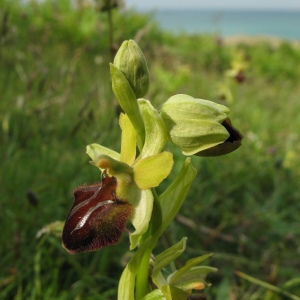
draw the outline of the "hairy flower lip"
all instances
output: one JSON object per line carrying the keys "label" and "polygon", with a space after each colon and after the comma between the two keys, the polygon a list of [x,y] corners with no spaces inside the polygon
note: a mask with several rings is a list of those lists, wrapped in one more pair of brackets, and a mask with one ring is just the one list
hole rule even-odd
{"label": "hairy flower lip", "polygon": [[63,246],[70,254],[93,251],[117,243],[121,238],[122,234],[125,229],[126,224],[133,212],[133,206],[125,199],[120,199],[116,197],[116,193],[117,181],[115,177],[104,176],[102,181],[91,185],[85,185],[75,188],[73,193],[74,203],[67,217],[62,234]]}

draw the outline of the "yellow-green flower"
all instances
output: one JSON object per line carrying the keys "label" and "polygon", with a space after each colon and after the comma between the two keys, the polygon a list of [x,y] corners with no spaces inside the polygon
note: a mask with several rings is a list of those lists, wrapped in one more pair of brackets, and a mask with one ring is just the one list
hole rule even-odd
{"label": "yellow-green flower", "polygon": [[[208,100],[196,99],[190,96],[183,94],[178,94],[168,99],[163,105],[161,111],[161,115],[167,130],[168,136],[170,141],[181,149],[184,155],[212,156],[225,154],[230,152],[239,147],[242,136],[232,127],[228,117],[230,110],[226,107]],[[226,147],[219,147],[217,150],[213,147],[226,143]],[[238,137],[238,143],[235,143]]]}
{"label": "yellow-green flower", "polygon": [[111,176],[115,177],[117,181],[116,192],[117,198],[126,201],[134,206],[133,213],[130,220],[136,230],[130,235],[131,249],[135,248],[138,244],[142,235],[146,232],[151,216],[153,204],[153,195],[150,189],[157,186],[169,175],[173,165],[173,155],[169,152],[161,152],[166,142],[166,135],[163,123],[158,113],[152,106],[149,101],[141,99],[139,104],[146,131],[144,146],[139,156],[136,158],[136,134],[133,126],[126,114],[120,114],[120,124],[122,131],[121,152],[120,154],[112,150],[97,144],[92,144],[87,147],[87,153],[92,159],[92,163]]}

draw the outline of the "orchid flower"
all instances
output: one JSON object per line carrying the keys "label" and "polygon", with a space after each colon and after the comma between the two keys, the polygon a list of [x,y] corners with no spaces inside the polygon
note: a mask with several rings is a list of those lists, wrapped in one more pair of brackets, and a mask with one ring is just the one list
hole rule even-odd
{"label": "orchid flower", "polygon": [[158,113],[147,100],[139,99],[139,105],[145,129],[145,143],[140,155],[136,158],[136,133],[126,113],[120,115],[120,126],[122,130],[121,154],[98,144],[87,145],[87,153],[92,159],[91,163],[102,170],[102,181],[96,184],[77,187],[73,193],[75,201],[66,222],[63,233],[63,245],[71,254],[86,251],[92,251],[119,241],[125,228],[126,223],[129,219],[136,230],[130,234],[131,249],[135,248],[146,231],[151,217],[153,205],[153,196],[151,188],[158,186],[162,180],[168,176],[173,166],[173,160],[171,152],[161,152],[166,142],[166,132],[162,121]]}
{"label": "orchid flower", "polygon": [[132,223],[134,231],[129,234],[131,250],[139,246],[137,250],[126,265],[119,282],[118,300],[144,299],[142,300],[159,299],[176,300],[185,299],[191,295],[193,290],[200,290],[210,285],[205,281],[205,276],[217,269],[205,266],[196,266],[211,255],[205,255],[189,260],[185,265],[165,278],[162,270],[172,262],[186,249],[186,237],[156,257],[151,274],[152,281],[156,288],[149,292],[149,262],[154,248],[159,238],[177,214],[197,173],[191,162],[191,158],[187,157],[176,177],[163,193],[157,194],[155,188],[170,175],[174,162],[172,153],[163,150],[167,141],[180,149],[184,155],[209,156],[223,155],[235,150],[241,145],[242,135],[232,126],[228,116],[230,110],[223,105],[181,94],[173,96],[164,103],[160,111],[156,110],[148,100],[143,99],[149,88],[149,73],[145,58],[141,50],[135,42],[131,40],[123,43],[110,67],[113,91],[124,113],[120,113],[119,124],[122,131],[120,153],[98,144],[87,145],[87,153],[91,159],[91,163],[101,171],[101,181],[90,185],[79,186],[73,191],[74,203],[66,220],[62,236],[63,245],[70,254],[97,250],[103,247],[117,243],[121,238],[128,221]]}

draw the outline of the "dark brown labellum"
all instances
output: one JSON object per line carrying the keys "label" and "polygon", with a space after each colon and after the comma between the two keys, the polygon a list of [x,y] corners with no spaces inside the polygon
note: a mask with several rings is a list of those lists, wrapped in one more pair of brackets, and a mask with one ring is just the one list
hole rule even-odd
{"label": "dark brown labellum", "polygon": [[117,185],[117,181],[115,177],[104,176],[101,182],[95,184],[82,186],[77,187],[73,192],[73,196],[75,200],[64,226],[62,237],[62,244],[70,254],[75,254],[81,252],[93,251],[103,247],[117,243],[120,239],[124,230],[127,221],[133,213],[133,206],[126,201],[117,198],[115,194]]}
{"label": "dark brown labellum", "polygon": [[234,151],[239,148],[242,144],[242,141],[243,137],[241,133],[234,127],[233,127],[229,118],[228,118],[224,120],[222,124],[230,134],[229,138],[224,142],[211,148],[201,151],[195,154],[197,156],[203,156],[207,157],[212,156],[219,156],[227,154]]}

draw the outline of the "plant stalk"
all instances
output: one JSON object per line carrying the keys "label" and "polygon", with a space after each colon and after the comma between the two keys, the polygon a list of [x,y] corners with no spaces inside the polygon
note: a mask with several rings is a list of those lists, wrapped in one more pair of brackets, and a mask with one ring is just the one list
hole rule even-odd
{"label": "plant stalk", "polygon": [[149,248],[144,254],[140,264],[136,279],[136,298],[137,300],[141,299],[148,294],[149,290],[149,279],[148,281],[149,275],[149,264],[152,251],[152,248]]}

